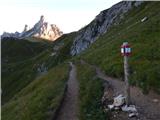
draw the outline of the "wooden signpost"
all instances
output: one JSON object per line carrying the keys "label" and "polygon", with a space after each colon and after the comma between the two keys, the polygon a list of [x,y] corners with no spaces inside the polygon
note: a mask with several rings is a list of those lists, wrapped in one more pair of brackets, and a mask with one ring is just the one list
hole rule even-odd
{"label": "wooden signpost", "polygon": [[129,42],[124,42],[121,47],[121,53],[123,57],[124,55],[124,74],[125,78],[124,76],[125,80],[125,88],[126,100],[126,104],[129,105],[130,103],[130,87],[128,78],[129,76],[129,69],[128,60],[129,56],[131,53],[131,49],[128,43]]}

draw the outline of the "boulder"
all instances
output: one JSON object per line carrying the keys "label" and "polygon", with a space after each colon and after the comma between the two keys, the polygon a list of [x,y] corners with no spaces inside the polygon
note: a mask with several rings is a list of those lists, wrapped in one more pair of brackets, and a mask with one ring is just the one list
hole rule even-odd
{"label": "boulder", "polygon": [[120,95],[114,98],[114,102],[113,105],[118,107],[123,105],[125,102],[125,98],[121,93]]}

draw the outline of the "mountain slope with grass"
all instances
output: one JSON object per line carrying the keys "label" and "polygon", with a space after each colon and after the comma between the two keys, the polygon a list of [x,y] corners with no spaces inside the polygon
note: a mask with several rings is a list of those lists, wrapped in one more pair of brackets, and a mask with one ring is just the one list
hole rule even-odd
{"label": "mountain slope with grass", "polygon": [[[68,62],[73,61],[77,67],[77,78],[79,82],[79,106],[80,110],[79,117],[80,120],[98,119],[106,119],[107,115],[103,112],[100,100],[103,94],[103,89],[102,82],[99,78],[95,77],[96,71],[91,67],[79,64],[79,60],[83,60],[90,64],[95,65],[102,69],[106,75],[118,78],[123,80],[123,58],[120,53],[120,47],[122,43],[128,41],[132,49],[132,54],[129,59],[130,78],[129,79],[131,85],[135,85],[141,88],[144,93],[148,93],[152,89],[155,93],[160,93],[160,43],[159,39],[160,37],[160,2],[142,2],[138,3],[129,1],[130,2],[121,2],[109,9],[102,11],[100,14],[101,19],[95,18],[95,20],[80,30],[69,34],[64,34],[53,42],[37,38],[29,37],[21,40],[14,38],[5,38],[1,41],[2,51],[2,120],[38,120],[51,119],[54,115],[60,104],[63,97],[68,77],[69,69]],[[120,12],[116,9],[120,9],[124,12]],[[114,14],[108,14],[108,11],[110,12]],[[116,14],[112,11],[116,11]],[[110,22],[106,21],[110,19]]]}
{"label": "mountain slope with grass", "polygon": [[109,30],[111,26],[119,24],[121,20],[125,19],[124,16],[124,14],[130,11],[134,8],[138,8],[143,2],[144,1],[133,1],[135,2],[129,1],[122,1],[114,5],[110,8],[100,12],[101,13],[97,15],[94,20],[90,21],[92,22],[80,30],[79,29],[78,34],[75,39],[72,47],[71,52],[72,55],[76,55],[80,53],[89,47],[90,45],[91,44],[96,41],[97,38],[105,33]]}
{"label": "mountain slope with grass", "polygon": [[[80,54],[77,58],[83,59],[92,64],[98,65],[99,66],[104,70],[106,74],[123,79],[123,58],[120,54],[120,47],[123,42],[128,41],[132,48],[132,54],[129,59],[130,71],[130,83],[137,86],[141,87],[144,92],[148,92],[151,89],[160,92],[160,75],[159,71],[160,67],[160,43],[159,39],[160,35],[160,2],[144,2],[138,7],[136,7],[131,10],[125,14],[123,19],[120,21],[118,25],[112,25],[106,33],[102,35],[85,51]],[[144,21],[143,20],[144,18],[148,18]]]}
{"label": "mountain slope with grass", "polygon": [[[26,39],[22,40],[10,38],[5,38],[5,40],[2,40],[2,119],[8,120],[13,119],[19,120],[24,119],[28,120],[33,119],[38,119],[40,120],[49,117],[53,117],[54,113],[58,107],[63,96],[64,91],[68,78],[69,68],[66,61],[69,59],[70,53],[69,55],[70,50],[68,45],[73,41],[72,37],[74,37],[76,33],[71,33],[67,35],[64,35],[58,40],[54,42],[45,41],[40,39],[37,41],[33,38],[30,40]],[[63,54],[65,50],[65,55]]]}
{"label": "mountain slope with grass", "polygon": [[9,102],[8,102],[2,106],[2,119],[7,120],[32,120],[39,120],[50,119],[54,116],[55,112],[58,108],[61,100],[63,96],[66,84],[66,82],[68,78],[68,65],[66,64],[62,64],[52,69],[47,73],[43,76],[36,79],[29,84],[18,92],[15,96],[11,98]]}

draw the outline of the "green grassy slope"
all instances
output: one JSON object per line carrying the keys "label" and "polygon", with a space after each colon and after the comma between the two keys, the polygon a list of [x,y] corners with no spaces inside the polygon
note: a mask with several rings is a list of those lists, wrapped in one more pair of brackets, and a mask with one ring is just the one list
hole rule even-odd
{"label": "green grassy slope", "polygon": [[[123,42],[127,41],[131,44],[132,50],[132,54],[129,60],[130,68],[130,73],[131,75],[130,82],[135,85],[139,86],[144,90],[142,91],[146,92],[150,89],[154,89],[156,91],[160,93],[160,71],[159,73],[160,67],[160,39],[159,41],[160,35],[160,2],[146,2],[139,7],[140,8],[135,8],[127,13],[124,18],[120,23],[119,25],[113,26],[110,29],[107,33],[102,36],[101,35],[94,44],[92,44],[90,48],[86,51],[82,53],[79,57],[86,60],[87,61],[92,64],[95,64],[99,66],[104,70],[105,70],[106,74],[116,77],[123,77],[123,57],[121,57],[120,52],[120,47]],[[140,22],[142,21],[140,20],[146,16],[148,20],[144,22]]]}
{"label": "green grassy slope", "polygon": [[29,58],[33,57],[38,54],[42,52],[47,49],[50,49],[51,48],[51,44],[48,42],[44,42],[46,41],[42,42],[43,41],[39,42],[36,43],[30,42],[27,40],[20,40],[13,38],[7,38],[1,41],[3,42],[1,44],[2,48],[2,63],[4,60],[4,64],[6,61],[6,63],[22,61]]}
{"label": "green grassy slope", "polygon": [[40,64],[43,59],[39,60],[40,58],[48,55],[48,51],[51,51],[51,46],[50,44],[39,42],[41,43],[35,43],[29,42],[25,40],[13,40],[12,38],[10,39],[2,40],[2,45],[1,43],[2,49],[2,92],[3,90],[2,97],[2,103],[4,103],[6,102],[12,97],[20,90],[28,84],[36,77],[37,71],[37,66],[38,62]]}
{"label": "green grassy slope", "polygon": [[68,65],[62,64],[52,69],[45,75],[39,78],[38,78],[32,82],[20,91],[8,102],[4,105],[2,107],[2,120],[39,120],[50,119],[53,115],[55,112],[55,111],[59,105],[61,100],[63,96],[64,91],[67,79],[68,79],[68,74],[69,68],[68,70]]}
{"label": "green grassy slope", "polygon": [[[69,54],[69,49],[75,35],[75,33],[69,33],[71,34],[64,35],[56,41],[52,42],[40,40],[35,42],[28,40],[15,40],[9,39],[2,42],[2,119],[7,120],[32,120],[30,119],[42,120],[50,118],[53,114],[57,108],[62,98],[63,93],[66,82],[68,78],[68,73],[69,71],[68,66],[65,61],[71,57]],[[43,64],[47,69],[48,73],[39,73],[38,68]],[[53,55],[51,54],[56,53]]]}
{"label": "green grassy slope", "polygon": [[57,39],[54,43],[54,47],[59,46],[57,45],[61,46],[57,53],[58,53],[58,56],[56,60],[55,61],[59,63],[60,63],[65,60],[70,59],[71,59],[70,50],[72,44],[75,37],[77,33],[75,32],[71,32],[73,33],[65,34],[61,37]]}
{"label": "green grassy slope", "polygon": [[79,105],[80,109],[79,118],[81,120],[106,120],[106,116],[107,117],[103,111],[101,104],[101,100],[103,93],[102,81],[99,79],[95,77],[95,70],[89,66],[85,65],[77,64],[77,74],[79,82],[79,100],[80,98]]}
{"label": "green grassy slope", "polygon": [[[72,34],[61,36],[63,37],[54,42],[41,41],[39,42],[31,42],[23,40],[6,40],[2,41],[2,62],[3,60],[2,64],[2,92],[3,90],[2,97],[2,104],[6,103],[8,101],[18,92],[26,86],[31,82],[37,77],[41,74],[38,72],[38,68],[43,64],[47,69],[48,70],[59,64],[60,64],[70,57],[69,52],[69,45],[73,40],[75,33],[70,33]],[[56,45],[59,49],[55,51],[54,49],[53,49]],[[62,56],[63,52],[67,52],[63,58]],[[56,53],[56,55],[52,56],[51,53]],[[6,52],[5,48],[6,49],[8,50]],[[31,52],[30,48],[31,49],[33,50]],[[8,60],[7,62],[4,60]]]}

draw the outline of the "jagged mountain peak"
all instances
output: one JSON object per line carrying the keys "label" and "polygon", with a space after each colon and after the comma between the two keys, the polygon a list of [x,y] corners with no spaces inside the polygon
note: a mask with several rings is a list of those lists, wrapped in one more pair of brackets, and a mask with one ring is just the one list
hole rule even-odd
{"label": "jagged mountain peak", "polygon": [[10,33],[4,32],[2,36],[1,37],[2,40],[4,37],[11,37],[20,38],[35,37],[46,39],[51,40],[55,40],[63,34],[62,30],[61,32],[60,29],[54,24],[50,24],[47,22],[45,20],[44,16],[42,15],[37,23],[30,29],[28,29],[28,25],[25,25],[23,32],[19,33],[18,32],[14,33]]}
{"label": "jagged mountain peak", "polygon": [[28,27],[27,23],[24,28],[23,32],[25,32],[29,30]]}

